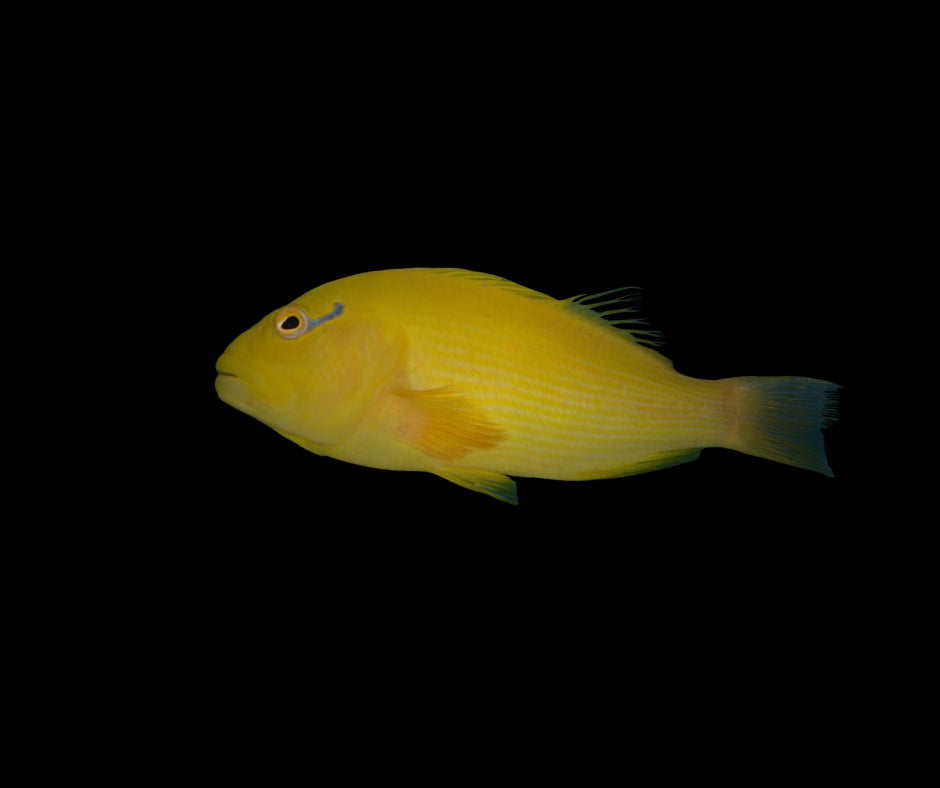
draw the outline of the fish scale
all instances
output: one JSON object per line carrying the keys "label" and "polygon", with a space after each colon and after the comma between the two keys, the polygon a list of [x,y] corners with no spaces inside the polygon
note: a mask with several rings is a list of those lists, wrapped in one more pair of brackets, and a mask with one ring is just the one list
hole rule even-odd
{"label": "fish scale", "polygon": [[[502,455],[502,467],[516,467],[515,475],[539,475],[550,469],[557,475],[578,476],[604,464],[629,461],[629,457],[689,446],[684,439],[677,441],[674,436],[688,434],[688,421],[678,409],[674,414],[675,422],[669,429],[663,421],[657,393],[647,385],[650,378],[589,362],[611,351],[602,345],[620,345],[629,351],[627,335],[605,326],[591,326],[564,341],[561,349],[549,343],[558,341],[557,333],[538,332],[528,346],[505,344],[505,328],[499,335],[486,325],[464,324],[455,332],[453,320],[435,320],[409,326],[412,342],[426,346],[416,355],[441,359],[435,368],[436,380],[422,382],[430,387],[445,380],[471,393],[507,430],[507,442],[492,451],[494,461]],[[648,438],[650,447],[637,445],[639,428],[635,413],[643,409],[660,412],[659,431]],[[622,415],[631,397],[625,392],[633,392],[633,418]],[[563,369],[568,374],[562,379],[556,372]],[[578,359],[573,355],[580,350],[584,355]],[[539,303],[547,311],[552,304]],[[625,448],[632,437],[631,449]]]}

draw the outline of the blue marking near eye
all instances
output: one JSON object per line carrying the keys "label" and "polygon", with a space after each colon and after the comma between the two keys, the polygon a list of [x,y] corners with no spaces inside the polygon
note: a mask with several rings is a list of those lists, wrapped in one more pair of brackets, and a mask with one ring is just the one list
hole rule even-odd
{"label": "blue marking near eye", "polygon": [[329,313],[309,322],[307,329],[308,331],[325,322],[333,319],[343,314],[344,308],[342,304],[336,301],[333,306],[333,310]]}

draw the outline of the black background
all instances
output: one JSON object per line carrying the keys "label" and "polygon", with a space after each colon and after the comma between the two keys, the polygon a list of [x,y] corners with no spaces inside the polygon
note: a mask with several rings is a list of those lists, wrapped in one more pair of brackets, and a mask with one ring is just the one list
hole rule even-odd
{"label": "black background", "polygon": [[[786,41],[762,58],[763,38],[730,50],[707,43],[679,57],[667,34],[660,44],[635,55],[628,45],[557,49],[480,71],[488,55],[472,48],[438,72],[439,56],[391,53],[388,61],[329,58],[309,46],[268,46],[256,57],[235,42],[186,74],[185,88],[165,96],[173,112],[146,112],[148,169],[129,173],[170,187],[140,221],[145,271],[166,290],[159,348],[145,365],[160,396],[152,409],[154,440],[143,449],[159,459],[143,477],[147,502],[160,516],[137,527],[127,543],[142,564],[158,565],[155,600],[172,593],[183,613],[174,623],[223,706],[245,701],[226,694],[235,672],[250,676],[249,692],[311,695],[335,684],[407,707],[402,679],[471,695],[490,681],[519,688],[529,704],[546,704],[643,694],[646,712],[664,722],[673,703],[705,729],[711,710],[732,705],[745,728],[769,709],[846,708],[855,703],[848,664],[861,621],[878,605],[869,570],[877,536],[858,524],[859,386],[850,366],[858,354],[855,284],[862,268],[875,262],[864,122],[863,86],[812,42],[795,53]],[[630,478],[574,483],[518,478],[518,508],[425,475],[352,466],[308,453],[216,398],[214,362],[230,341],[272,310],[323,282],[362,271],[409,266],[463,267],[500,275],[558,298],[634,284],[644,289],[643,310],[679,372],[698,377],[795,374],[842,383],[841,420],[826,436],[834,479],[715,448],[690,464]]]}
{"label": "black background", "polygon": [[[844,436],[852,430],[847,281],[868,228],[856,212],[861,177],[840,111],[827,94],[793,91],[785,74],[764,73],[758,82],[725,83],[686,73],[669,94],[633,83],[621,102],[555,78],[491,96],[474,94],[472,77],[455,77],[464,89],[401,96],[377,74],[365,94],[314,94],[301,114],[289,91],[254,89],[251,114],[234,98],[209,97],[212,122],[192,125],[187,143],[194,168],[166,216],[172,227],[186,229],[182,275],[188,303],[177,315],[192,373],[176,383],[188,431],[181,466],[206,515],[198,538],[253,563],[260,559],[307,577],[313,567],[367,566],[396,586],[415,571],[443,574],[465,571],[468,595],[488,587],[474,572],[515,575],[528,585],[571,576],[576,583],[633,584],[632,564],[665,593],[687,583],[742,591],[757,582],[775,599],[824,564],[827,578],[844,548],[846,497],[853,474]],[[636,284],[644,289],[643,312],[666,339],[663,351],[684,374],[709,378],[746,374],[798,374],[845,384],[842,420],[827,437],[835,479],[720,450],[706,450],[697,462],[633,478],[575,483],[518,478],[520,506],[510,507],[427,474],[387,472],[348,465],[308,453],[215,398],[214,362],[229,341],[273,309],[323,282],[361,271],[408,266],[456,266],[494,273],[558,297]]]}

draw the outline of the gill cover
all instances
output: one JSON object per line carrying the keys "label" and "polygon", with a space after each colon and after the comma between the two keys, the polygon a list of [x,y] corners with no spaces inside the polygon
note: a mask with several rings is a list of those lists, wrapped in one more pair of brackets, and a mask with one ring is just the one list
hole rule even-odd
{"label": "gill cover", "polygon": [[272,426],[284,433],[323,446],[336,445],[350,436],[365,416],[379,391],[398,365],[404,344],[402,337],[365,310],[347,310],[342,302],[335,301],[319,309],[296,303],[277,312],[273,318],[274,331],[282,344],[281,353],[292,391],[290,408]]}

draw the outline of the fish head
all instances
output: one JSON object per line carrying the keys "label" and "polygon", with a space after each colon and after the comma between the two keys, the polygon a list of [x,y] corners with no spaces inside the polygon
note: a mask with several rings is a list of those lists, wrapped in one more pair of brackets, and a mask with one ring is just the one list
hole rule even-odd
{"label": "fish head", "polygon": [[314,290],[294,302],[272,313],[233,341],[217,361],[216,391],[222,400],[280,432],[326,447],[340,444],[359,426],[382,385],[392,374],[403,352],[400,335],[365,308],[358,308],[326,293]]}

